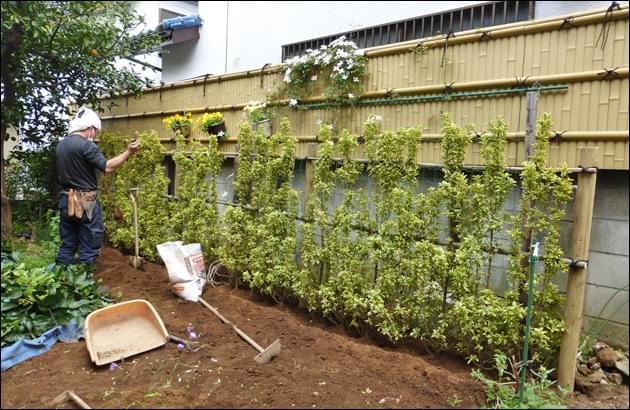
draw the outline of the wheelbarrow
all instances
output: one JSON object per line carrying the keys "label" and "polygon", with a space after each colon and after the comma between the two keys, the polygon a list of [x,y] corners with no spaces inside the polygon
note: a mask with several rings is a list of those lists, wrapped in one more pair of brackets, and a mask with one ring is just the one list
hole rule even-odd
{"label": "wheelbarrow", "polygon": [[154,307],[146,300],[138,299],[124,302],[96,310],[87,316],[84,329],[86,345],[92,361],[98,366],[121,360],[128,357],[160,347],[171,341],[184,344],[190,350],[195,351],[186,340],[181,339],[168,333],[164,324]]}

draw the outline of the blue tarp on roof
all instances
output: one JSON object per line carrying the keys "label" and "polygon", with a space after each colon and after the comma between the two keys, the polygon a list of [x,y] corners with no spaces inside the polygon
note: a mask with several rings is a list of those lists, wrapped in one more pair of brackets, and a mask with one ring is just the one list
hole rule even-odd
{"label": "blue tarp on roof", "polygon": [[195,15],[196,16],[181,16],[169,19],[162,20],[162,27],[165,29],[177,30],[199,26],[203,23],[200,17]]}

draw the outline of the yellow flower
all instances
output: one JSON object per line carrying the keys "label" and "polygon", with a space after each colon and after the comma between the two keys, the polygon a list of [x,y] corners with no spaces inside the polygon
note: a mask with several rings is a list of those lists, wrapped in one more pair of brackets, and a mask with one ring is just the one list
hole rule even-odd
{"label": "yellow flower", "polygon": [[224,123],[224,119],[221,112],[214,112],[212,113],[205,113],[199,118],[198,123],[200,127],[203,131],[208,132],[209,128],[213,127],[220,124]]}
{"label": "yellow flower", "polygon": [[188,112],[183,115],[177,114],[167,117],[163,119],[163,123],[168,127],[175,131],[184,127],[192,125],[192,113]]}

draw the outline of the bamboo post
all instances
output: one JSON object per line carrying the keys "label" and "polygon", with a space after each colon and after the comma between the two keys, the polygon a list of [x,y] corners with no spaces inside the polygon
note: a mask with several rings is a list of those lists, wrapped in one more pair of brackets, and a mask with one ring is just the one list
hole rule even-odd
{"label": "bamboo post", "polygon": [[[578,175],[577,188],[575,203],[575,215],[571,241],[571,257],[573,261],[569,268],[565,317],[565,324],[566,328],[561,343],[558,371],[558,384],[572,392],[574,388],[577,354],[582,325],[584,298],[588,264],[575,263],[581,261],[588,261],[590,244],[592,218],[597,174],[594,172],[583,172]],[[598,147],[582,147],[579,152],[580,164],[583,168],[596,167],[598,160]]]}
{"label": "bamboo post", "polygon": [[[239,165],[240,161],[240,144],[236,144],[235,147],[235,151],[236,155],[234,156],[233,175],[232,186],[235,187],[235,184]],[[238,202],[236,190],[234,189],[233,188],[232,202]]]}
{"label": "bamboo post", "polygon": [[308,203],[312,194],[313,190],[313,181],[317,151],[317,143],[308,143],[306,146],[306,155],[305,174],[303,204],[303,208],[302,217],[306,217],[307,212],[308,208]]}
{"label": "bamboo post", "polygon": [[527,112],[526,121],[525,144],[525,159],[529,160],[533,153],[533,145],[535,142],[536,118],[537,116],[537,92],[527,92]]}
{"label": "bamboo post", "polygon": [[[527,92],[527,111],[526,120],[525,145],[525,160],[529,161],[533,153],[533,145],[536,139],[536,128],[537,106],[538,101],[536,92]],[[528,272],[529,262],[528,258],[523,256],[530,252],[532,237],[532,230],[527,228],[524,216],[521,224],[524,235],[521,244],[521,254],[520,264],[521,268],[524,273]],[[519,285],[519,300],[522,305],[526,305],[528,298],[524,282]],[[531,208],[533,204],[527,203],[525,208]]]}

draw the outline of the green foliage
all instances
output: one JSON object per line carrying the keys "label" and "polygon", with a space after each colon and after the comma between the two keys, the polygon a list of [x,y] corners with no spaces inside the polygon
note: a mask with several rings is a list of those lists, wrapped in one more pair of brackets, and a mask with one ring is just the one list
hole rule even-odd
{"label": "green foliage", "polygon": [[75,101],[79,106],[88,103],[98,108],[102,103],[99,97],[106,93],[113,96],[125,91],[137,91],[147,84],[140,74],[134,72],[129,68],[121,68],[115,65],[117,58],[132,55],[139,49],[159,44],[160,39],[157,33],[134,37],[130,32],[143,21],[129,2],[88,1],[84,2],[66,1],[51,2],[47,1],[2,1],[2,68],[3,76],[2,127],[14,126],[25,139],[34,143],[46,143],[63,135],[66,129],[67,101]]}
{"label": "green foliage", "polygon": [[[553,370],[548,370],[542,367],[536,372],[532,371],[532,376],[525,383],[522,401],[520,400],[518,388],[520,372],[512,360],[502,354],[495,354],[495,367],[498,372],[498,380],[487,379],[477,368],[471,372],[474,379],[484,382],[486,386],[487,402],[489,408],[501,408],[514,409],[518,408],[533,409],[565,409],[566,393],[560,389],[560,396],[551,389],[555,382],[549,379],[549,375]],[[508,361],[511,366],[508,370]]]}
{"label": "green foliage", "polygon": [[200,242],[206,260],[215,260],[217,255],[216,250],[219,245],[218,215],[216,185],[216,179],[222,170],[223,156],[218,150],[218,143],[216,138],[210,138],[207,147],[195,139],[188,145],[180,132],[176,130],[176,151],[173,156],[177,172],[176,178],[178,182],[176,194],[178,200],[172,212],[171,222],[174,236],[185,243]]}
{"label": "green foliage", "polygon": [[[136,37],[130,33],[143,21],[129,1],[3,1],[1,5],[2,21],[2,92],[1,133],[5,139],[7,129],[14,127],[21,141],[41,147],[56,143],[67,131],[67,118],[71,113],[68,101],[75,102],[76,106],[91,105],[97,110],[102,110],[104,93],[114,97],[124,92],[138,92],[150,82],[130,68],[120,68],[116,63],[119,58],[136,54],[138,50],[160,44],[160,34],[156,32]],[[30,161],[34,169],[31,173],[37,189],[54,187],[56,179],[51,167],[43,167],[44,172],[38,175],[39,169]],[[39,158],[50,164],[54,157],[53,149]],[[11,227],[8,220],[3,220],[4,228],[10,231]],[[5,183],[3,178],[2,189],[4,195]],[[50,194],[58,189],[49,189]]]}
{"label": "green foliage", "polygon": [[512,249],[515,256],[510,257],[510,274],[513,290],[523,293],[528,279],[529,264],[523,262],[528,256],[521,253],[520,246],[531,236],[533,242],[540,241],[543,251],[545,269],[543,274],[535,276],[535,291],[530,344],[534,360],[543,363],[557,350],[564,328],[561,307],[564,300],[557,286],[550,281],[556,274],[567,268],[562,259],[563,254],[559,244],[559,222],[565,214],[565,208],[572,195],[571,181],[565,164],[559,174],[546,167],[546,159],[552,125],[550,114],[546,113],[538,120],[536,137],[532,159],[523,163],[524,169],[521,175],[523,192],[519,208],[519,214],[512,219],[512,227],[509,232],[512,242]]}
{"label": "green foliage", "polygon": [[[92,278],[93,266],[83,264],[45,267],[53,261],[57,243],[51,242],[29,249],[29,255],[23,256],[16,252],[10,254],[2,253],[2,300],[1,304],[2,318],[1,338],[3,347],[23,338],[32,339],[37,337],[57,325],[63,325],[72,320],[82,322],[87,314],[104,306],[111,301],[105,292],[99,288],[99,283]],[[30,254],[37,256],[41,251],[47,258],[37,257],[33,258]],[[59,223],[53,217],[51,223]]]}
{"label": "green foliage", "polygon": [[[133,206],[130,197],[130,188],[137,188],[139,244],[139,253],[150,261],[158,259],[156,245],[165,242],[175,236],[169,223],[171,214],[169,202],[164,197],[168,183],[162,164],[164,149],[155,133],[151,132],[137,135],[142,148],[114,173],[102,176],[100,201],[101,200],[106,231],[112,244],[128,252],[133,252],[134,246]],[[106,157],[113,157],[123,151],[128,138],[118,135],[104,133],[100,140],[100,147]]]}
{"label": "green foliage", "polygon": [[456,338],[456,350],[468,353],[468,362],[487,362],[495,351],[506,352],[518,352],[522,344],[522,322],[526,314],[526,309],[511,298],[501,298],[488,289],[484,289],[477,295],[463,297],[455,302],[449,312],[450,323],[457,334],[452,336]]}
{"label": "green foliage", "polygon": [[[519,301],[520,283],[514,279],[502,298],[487,289],[491,271],[483,272],[484,263],[490,266],[496,252],[494,234],[505,229],[509,214],[503,207],[507,196],[516,183],[504,170],[507,126],[501,118],[489,123],[489,131],[478,140],[486,166],[484,172],[473,176],[463,171],[466,152],[472,140],[473,125],[459,128],[447,114],[443,115],[442,156],[445,165],[443,182],[419,195],[417,158],[421,140],[421,127],[381,132],[376,116],[369,116],[363,131],[368,168],[352,159],[360,138],[343,129],[333,139],[331,126],[321,124],[318,135],[319,147],[312,174],[313,191],[307,204],[299,249],[297,224],[298,194],[292,187],[296,145],[285,119],[279,132],[270,137],[261,132],[253,132],[248,122],[241,125],[239,137],[240,153],[234,189],[236,206],[228,208],[221,220],[217,217],[214,184],[222,163],[214,138],[207,148],[195,140],[187,144],[181,135],[177,136],[178,199],[171,208],[160,200],[166,184],[143,187],[140,191],[155,192],[155,211],[166,212],[150,224],[161,234],[155,244],[170,238],[201,243],[209,259],[218,257],[239,281],[279,301],[296,296],[310,311],[317,311],[333,321],[363,332],[369,325],[393,342],[412,337],[453,349],[477,363],[487,363],[493,354],[519,354],[525,308]],[[565,171],[559,174],[544,168],[545,136],[551,126],[546,116],[539,127],[539,140],[534,158],[523,174],[524,197],[519,212],[550,255],[544,274],[537,280],[531,342],[534,363],[547,364],[557,347],[564,326],[557,312],[561,299],[550,280],[558,269],[561,252],[556,247],[561,210],[571,194]],[[156,146],[148,158],[132,165],[138,170],[117,176],[112,203],[122,207],[126,219],[129,214],[124,201],[130,181],[158,180],[147,175],[161,175],[159,142],[149,140],[142,146]],[[526,233],[512,221],[512,240],[517,250]],[[362,186],[362,172],[372,177],[374,187],[369,195]],[[127,223],[117,235],[131,243]],[[103,138],[103,146],[114,146],[116,141]],[[168,218],[169,230],[160,232]]]}
{"label": "green foliage", "polygon": [[[252,132],[249,123],[241,124],[239,139],[241,149],[235,188],[235,196],[238,202],[244,205],[243,209],[230,209],[225,213],[223,234],[226,239],[219,250],[219,255],[228,268],[239,274],[244,282],[279,301],[284,299],[289,293],[295,279],[296,227],[298,197],[296,191],[290,186],[293,174],[296,141],[290,134],[289,122],[285,117],[282,121],[279,133],[268,137],[262,132]],[[233,242],[240,239],[240,243]]]}
{"label": "green foliage", "polygon": [[22,199],[36,201],[44,205],[49,205],[57,199],[58,185],[55,158],[56,143],[51,145],[30,150],[24,150],[18,149],[13,151],[7,160],[5,164],[7,195],[11,199]]}
{"label": "green foliage", "polygon": [[326,240],[330,235],[329,219],[327,209],[327,203],[331,197],[335,183],[335,174],[333,170],[333,162],[334,144],[331,139],[331,128],[326,124],[321,123],[319,129],[318,138],[320,142],[317,155],[318,157],[313,174],[313,191],[309,202],[305,205],[307,221],[303,225],[303,237],[301,249],[301,266],[296,280],[293,285],[293,291],[304,301],[310,310],[320,309],[320,295],[318,295],[318,289],[324,279],[324,274],[330,266],[330,255],[326,247]]}

